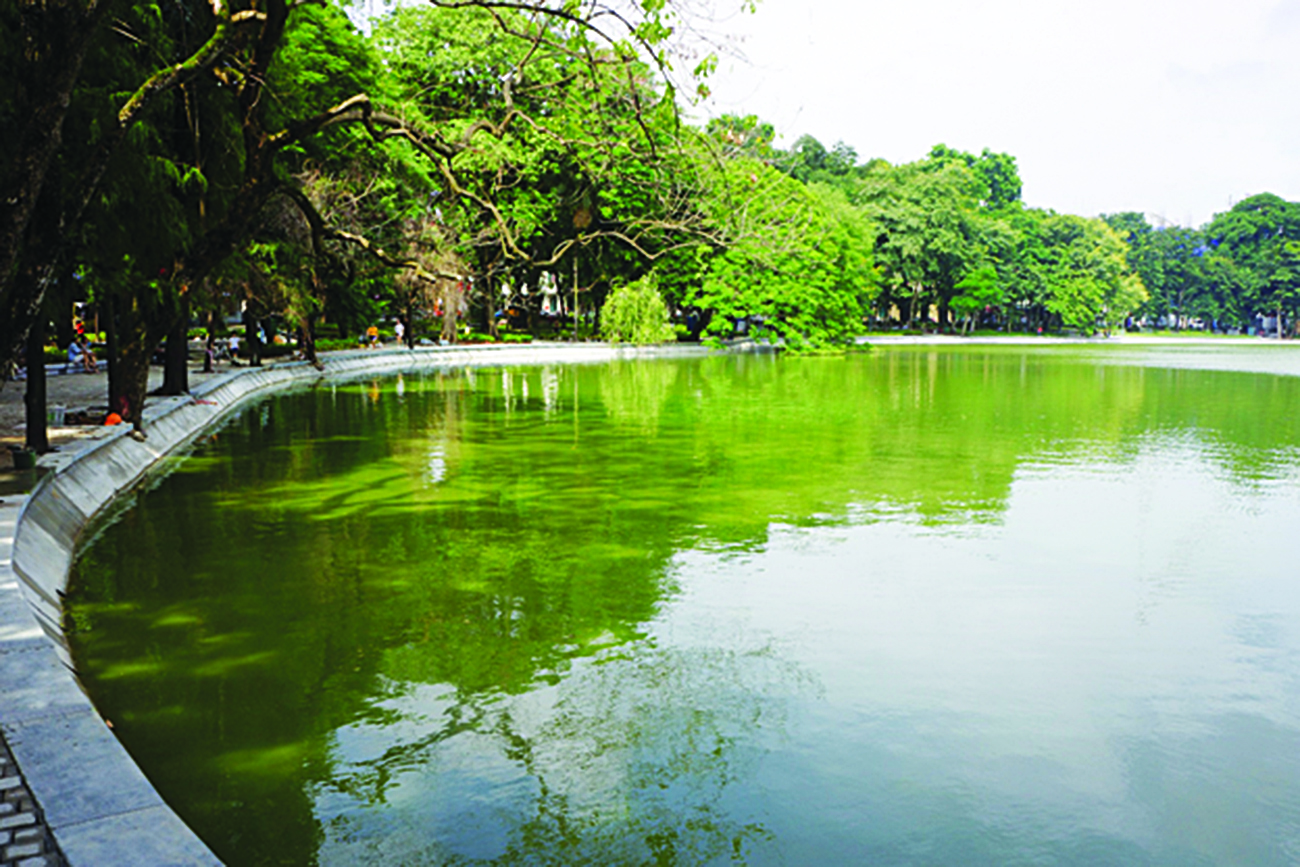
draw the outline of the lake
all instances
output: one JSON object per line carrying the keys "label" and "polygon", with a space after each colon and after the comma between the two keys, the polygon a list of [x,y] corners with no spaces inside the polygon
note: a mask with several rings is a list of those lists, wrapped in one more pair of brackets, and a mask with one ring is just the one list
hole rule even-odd
{"label": "lake", "polygon": [[102,713],[168,802],[228,864],[977,864],[1279,865],[1300,863],[1300,349],[1226,342],[1224,347],[893,347],[839,357],[732,356],[592,365],[439,371],[332,385],[272,398],[241,413],[104,520],[75,563],[66,618],[78,670]]}

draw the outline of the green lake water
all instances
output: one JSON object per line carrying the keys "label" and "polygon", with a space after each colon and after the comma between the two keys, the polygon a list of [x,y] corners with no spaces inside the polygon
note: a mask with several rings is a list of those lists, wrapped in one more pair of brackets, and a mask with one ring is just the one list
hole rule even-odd
{"label": "green lake water", "polygon": [[160,792],[228,864],[475,864],[1278,865],[1300,863],[1300,376],[1300,350],[1254,346],[1222,349],[891,348],[840,358],[721,357],[596,365],[447,371],[331,386],[273,398],[244,412],[106,522],[76,561],[67,607],[76,664],[96,703]]}

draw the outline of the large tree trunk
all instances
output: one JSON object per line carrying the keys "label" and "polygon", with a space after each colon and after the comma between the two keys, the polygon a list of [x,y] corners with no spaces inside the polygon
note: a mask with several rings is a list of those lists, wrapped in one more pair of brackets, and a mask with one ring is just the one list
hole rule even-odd
{"label": "large tree trunk", "polygon": [[920,295],[922,286],[919,282],[912,284],[912,295],[910,301],[908,328],[912,329],[917,327],[917,311],[920,299]]}
{"label": "large tree trunk", "polygon": [[540,307],[540,302],[534,303],[533,298],[527,298],[523,302],[527,318],[527,327],[529,332],[534,338],[538,338],[542,337],[541,330],[542,321]]}
{"label": "large tree trunk", "polygon": [[28,333],[26,353],[27,378],[25,398],[26,408],[26,430],[25,441],[26,447],[38,453],[49,452],[48,433],[46,423],[46,385],[44,347],[46,334],[46,322],[44,316],[39,316],[32,324]]}
{"label": "large tree trunk", "polygon": [[108,402],[109,412],[119,412],[121,400],[123,394],[122,373],[119,362],[120,358],[120,343],[118,331],[117,302],[111,294],[104,299],[103,308],[106,343],[108,382]]}
{"label": "large tree trunk", "polygon": [[300,324],[301,343],[300,347],[304,360],[311,364],[318,369],[323,369],[323,365],[319,360],[316,347],[316,339],[314,325],[314,315],[309,313],[302,317]]}
{"label": "large tree trunk", "polygon": [[180,304],[181,310],[176,322],[166,338],[164,380],[162,387],[157,391],[161,395],[180,395],[189,393],[188,376],[188,326],[189,322],[188,301],[182,300]]}
{"label": "large tree trunk", "polygon": [[441,339],[443,343],[456,343],[459,318],[459,310],[461,302],[461,289],[458,285],[449,290],[442,293],[443,319],[442,317]]}
{"label": "large tree trunk", "polygon": [[[54,317],[55,335],[55,342],[60,348],[65,348],[77,338],[73,321],[71,301],[65,299],[66,303],[61,303],[58,308],[58,314]],[[65,286],[70,284],[65,282]]]}
{"label": "large tree trunk", "polygon": [[123,420],[131,422],[137,431],[143,431],[142,417],[147,393],[150,361],[155,343],[149,339],[147,330],[142,322],[133,322],[129,328],[123,327],[119,336],[120,350],[118,366],[121,382],[121,392],[118,406],[113,408],[122,415]]}

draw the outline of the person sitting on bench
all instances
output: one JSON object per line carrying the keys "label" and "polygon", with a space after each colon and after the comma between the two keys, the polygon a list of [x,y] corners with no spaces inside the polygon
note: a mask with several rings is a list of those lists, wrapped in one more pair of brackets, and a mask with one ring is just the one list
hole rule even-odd
{"label": "person sitting on bench", "polygon": [[93,373],[98,371],[97,361],[92,351],[81,337],[69,343],[67,354],[67,360],[62,371],[68,374],[70,366],[79,365],[84,372]]}

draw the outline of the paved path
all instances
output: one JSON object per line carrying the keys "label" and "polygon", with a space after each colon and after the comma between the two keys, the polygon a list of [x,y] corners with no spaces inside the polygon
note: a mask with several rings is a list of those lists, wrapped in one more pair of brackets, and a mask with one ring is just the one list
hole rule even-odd
{"label": "paved path", "polygon": [[[2,732],[0,732],[0,867],[54,867],[65,862],[56,850],[43,816],[19,770]],[[7,569],[11,557],[13,534],[17,517],[25,496],[6,495],[0,498],[0,666],[7,666],[12,660],[8,655],[28,652],[33,645],[31,639],[39,635],[39,629],[15,626],[11,613],[14,605],[25,605],[17,581]]]}

